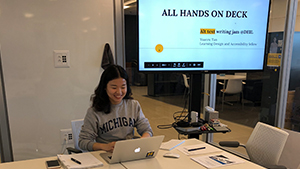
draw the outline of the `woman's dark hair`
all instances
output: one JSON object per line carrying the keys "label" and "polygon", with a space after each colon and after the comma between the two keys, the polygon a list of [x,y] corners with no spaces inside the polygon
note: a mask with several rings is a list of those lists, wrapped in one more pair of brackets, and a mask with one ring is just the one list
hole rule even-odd
{"label": "woman's dark hair", "polygon": [[107,114],[111,112],[110,111],[111,107],[109,98],[107,94],[106,89],[108,82],[114,79],[120,78],[120,77],[126,80],[127,92],[123,99],[132,99],[131,95],[132,95],[130,86],[129,84],[128,75],[124,68],[118,65],[112,65],[105,69],[105,70],[102,74],[98,85],[94,92],[94,93],[91,97],[92,103],[92,107],[93,107],[95,111],[102,111]]}

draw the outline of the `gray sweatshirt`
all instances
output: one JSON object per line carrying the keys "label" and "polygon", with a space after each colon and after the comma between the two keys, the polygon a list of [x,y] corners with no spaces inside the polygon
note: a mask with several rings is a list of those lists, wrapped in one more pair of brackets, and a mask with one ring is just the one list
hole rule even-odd
{"label": "gray sweatshirt", "polygon": [[137,127],[137,132],[141,135],[147,131],[152,137],[153,133],[148,120],[144,115],[142,111],[141,107],[138,101],[131,99],[123,99],[121,103],[117,105],[111,105],[111,111],[108,115],[103,112],[95,112],[93,108],[89,108],[86,115],[84,119],[84,124],[79,135],[78,145],[81,149],[86,150],[92,151],[93,144],[96,142],[103,143],[109,143],[115,141],[128,139],[132,139],[134,135],[134,127]]}

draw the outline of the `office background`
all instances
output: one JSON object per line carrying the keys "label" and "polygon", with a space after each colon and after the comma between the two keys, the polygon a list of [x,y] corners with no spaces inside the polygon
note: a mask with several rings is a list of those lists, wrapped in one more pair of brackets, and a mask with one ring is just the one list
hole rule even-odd
{"label": "office background", "polygon": [[[223,87],[217,83],[216,109],[220,112],[220,116],[221,120],[228,120],[241,125],[229,125],[233,130],[225,135],[214,134],[213,139],[216,143],[221,140],[239,140],[245,144],[251,132],[247,127],[253,127],[258,120],[274,125],[278,125],[276,119],[277,109],[279,105],[276,100],[283,97],[278,96],[280,76],[279,75],[283,67],[275,67],[270,65],[262,72],[252,72],[247,74],[246,84],[244,85],[244,98],[245,106],[243,110],[241,103],[236,103],[237,99],[236,96],[233,98],[225,98],[234,102],[234,106],[224,105],[224,111],[222,111],[220,101],[219,92]],[[132,69],[133,79],[133,84],[137,85],[140,91],[144,86],[148,87],[148,91],[137,93],[153,99],[174,105],[183,105],[182,97],[176,95],[180,95],[185,89],[181,73],[176,73],[154,74],[149,79],[149,75],[135,72],[135,67],[134,60],[137,58],[136,53],[136,46],[131,44],[136,43],[136,16],[133,7],[130,11],[125,10],[125,18],[126,52],[127,70]],[[294,42],[286,46],[293,46],[292,56],[291,75],[290,79],[284,81],[289,87],[288,96],[286,106],[286,111],[278,111],[283,113],[284,128],[293,129],[299,131],[299,122],[292,118],[294,112],[292,112],[294,100],[295,87],[299,86],[300,76],[296,73],[300,70],[299,63],[299,51],[297,47],[299,32],[295,32],[294,37]],[[269,52],[269,48],[274,36],[278,45],[275,53],[282,53],[284,44],[289,44],[283,41],[284,29],[290,30],[285,27],[285,22],[287,10],[286,7],[292,1],[272,1],[270,15],[267,52]],[[296,31],[299,31],[299,22],[299,14],[290,20],[296,21]],[[165,117],[169,110],[162,110],[160,116]],[[156,107],[160,107],[160,104],[151,103]],[[297,5],[292,5],[292,7],[297,7]],[[290,76],[284,73],[286,77]],[[226,125],[229,122],[225,121]],[[157,118],[154,122],[159,120]],[[284,55],[282,58],[286,58]]]}
{"label": "office background", "polygon": [[[11,135],[14,159],[19,160],[50,156],[55,155],[63,149],[60,139],[60,130],[71,128],[70,121],[74,119],[83,118],[89,105],[90,96],[97,84],[102,71],[101,62],[104,44],[109,43],[114,54],[115,48],[115,31],[114,5],[117,1],[107,0],[16,0],[10,1],[0,0],[0,37],[2,66],[5,84],[8,113]],[[284,30],[286,10],[286,1],[280,0],[274,0],[271,7],[272,11],[269,28],[270,32],[279,32]],[[70,50],[70,68],[54,68],[53,50]],[[295,31],[300,31],[299,17],[297,17]],[[159,116],[159,112],[154,115]],[[162,130],[160,134],[164,134]]]}
{"label": "office background", "polygon": [[[113,15],[114,1],[108,0],[25,0],[4,1],[0,1],[1,14],[0,18],[1,52],[6,94],[11,135],[14,159],[19,160],[55,155],[62,150],[62,144],[60,140],[60,129],[69,129],[71,119],[83,118],[89,105],[90,96],[98,83],[101,74],[103,70],[101,67],[101,61],[105,43],[109,43],[114,54],[115,47],[114,40],[114,17]],[[70,68],[54,68],[53,50],[70,50]]]}

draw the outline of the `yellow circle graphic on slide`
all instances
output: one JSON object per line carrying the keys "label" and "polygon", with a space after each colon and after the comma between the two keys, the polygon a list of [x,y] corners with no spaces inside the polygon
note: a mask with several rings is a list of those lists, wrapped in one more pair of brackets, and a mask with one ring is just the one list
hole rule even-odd
{"label": "yellow circle graphic on slide", "polygon": [[163,51],[163,46],[161,44],[157,44],[159,45],[156,45],[155,50],[159,53]]}

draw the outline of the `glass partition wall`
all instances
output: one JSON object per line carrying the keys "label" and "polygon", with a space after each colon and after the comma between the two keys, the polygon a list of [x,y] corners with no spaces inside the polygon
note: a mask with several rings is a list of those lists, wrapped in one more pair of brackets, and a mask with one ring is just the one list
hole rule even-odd
{"label": "glass partition wall", "polygon": [[300,42],[300,17],[299,0],[298,3],[297,14],[296,16],[293,42],[292,49],[292,53],[290,69],[290,74],[288,86],[288,92],[285,119],[285,123],[284,128],[295,131],[300,132],[300,94],[300,48],[299,50]]}
{"label": "glass partition wall", "polygon": [[[226,95],[224,104],[222,104],[222,95],[221,91],[224,87],[224,79],[218,79],[218,75],[205,75],[201,93],[197,95],[201,96],[201,117],[203,117],[203,107],[209,105],[219,112],[219,118],[222,123],[227,125],[231,129],[231,133],[209,135],[208,141],[216,144],[222,140],[235,140],[245,144],[247,141],[254,127],[258,121],[281,127],[277,122],[283,119],[277,114],[278,102],[278,91],[282,90],[280,80],[281,76],[280,72],[284,69],[281,64],[282,62],[285,39],[286,23],[287,8],[290,1],[286,0],[271,0],[267,48],[268,54],[264,71],[254,72],[240,72],[230,75],[243,76],[243,89],[240,95]],[[125,48],[126,68],[130,76],[130,83],[132,90],[134,99],[139,101],[145,115],[149,120],[155,135],[162,134],[166,136],[164,141],[179,138],[188,138],[184,135],[180,135],[170,126],[174,121],[174,115],[181,113],[186,113],[188,109],[189,85],[189,74],[175,73],[159,73],[149,74],[138,72],[137,67],[137,25],[136,2],[124,0],[124,4],[130,8],[124,9],[125,31]],[[293,62],[291,66],[291,70],[289,90],[287,96],[286,115],[284,127],[292,129],[299,129],[299,114],[294,115],[291,106],[295,101],[295,95],[300,86],[299,68],[299,60],[297,56],[298,49],[293,49]],[[296,22],[294,45],[299,45],[297,34],[299,30],[298,22]],[[246,156],[244,148],[239,148],[232,150],[238,153]],[[200,134],[199,139],[205,139]]]}
{"label": "glass partition wall", "polygon": [[[153,129],[155,135],[165,135],[165,141],[180,137],[187,137],[179,135],[171,126],[174,121],[173,114],[186,113],[187,111],[189,87],[187,86],[189,82],[189,75],[187,75],[185,80],[181,73],[151,73],[152,74],[138,72],[137,61],[137,24],[136,3],[135,1],[125,0],[124,3],[125,9],[124,7],[125,47],[126,69],[130,78],[130,83],[134,99],[138,100],[146,117],[148,118]],[[165,129],[159,129],[158,126]],[[187,83],[183,82],[186,80]]]}
{"label": "glass partition wall", "polygon": [[[225,104],[223,109],[220,113],[220,119],[227,124],[233,131],[224,135],[214,135],[212,140],[213,144],[223,140],[236,140],[244,144],[246,143],[254,127],[258,121],[260,121],[271,125],[278,126],[278,114],[277,109],[279,108],[278,100],[280,80],[280,73],[285,69],[280,65],[284,57],[283,53],[285,40],[284,38],[286,25],[286,18],[288,3],[288,1],[276,0],[271,1],[268,33],[267,38],[268,40],[266,48],[268,54],[265,60],[266,64],[263,72],[247,72],[245,83],[243,85],[243,106],[240,104],[231,105]],[[244,148],[240,147],[231,149],[245,155],[247,154]],[[220,105],[216,103],[215,108],[220,111]],[[231,95],[227,98],[230,99]]]}

